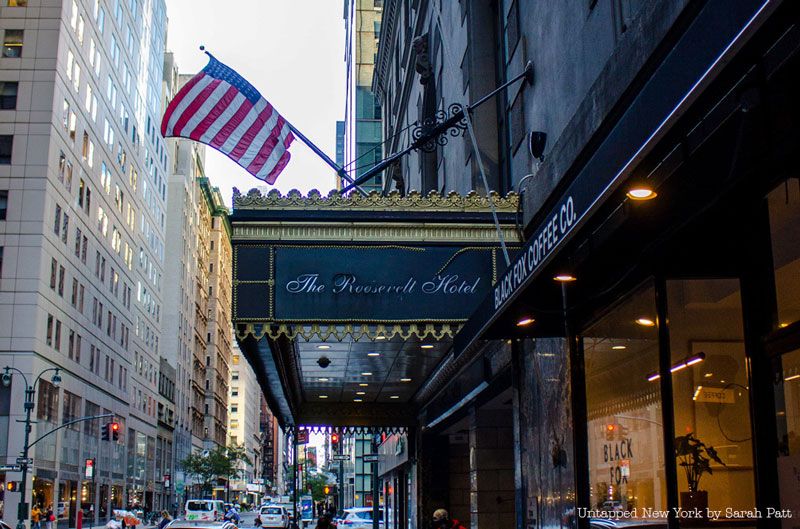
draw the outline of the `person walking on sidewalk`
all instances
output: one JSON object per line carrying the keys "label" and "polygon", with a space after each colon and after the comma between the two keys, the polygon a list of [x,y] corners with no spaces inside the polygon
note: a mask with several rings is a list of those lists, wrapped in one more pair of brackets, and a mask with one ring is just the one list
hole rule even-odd
{"label": "person walking on sidewalk", "polygon": [[456,519],[450,519],[448,511],[444,509],[437,509],[433,514],[433,518],[432,529],[465,529],[463,525]]}
{"label": "person walking on sidewalk", "polygon": [[53,529],[53,523],[56,519],[55,514],[52,507],[51,503],[47,508],[45,516],[46,529]]}
{"label": "person walking on sidewalk", "polygon": [[157,527],[157,529],[165,529],[165,528],[172,520],[172,518],[169,513],[165,510],[161,512],[161,519]]}
{"label": "person walking on sidewalk", "polygon": [[41,529],[41,522],[42,512],[38,505],[34,505],[33,509],[31,511],[31,520],[33,529]]}

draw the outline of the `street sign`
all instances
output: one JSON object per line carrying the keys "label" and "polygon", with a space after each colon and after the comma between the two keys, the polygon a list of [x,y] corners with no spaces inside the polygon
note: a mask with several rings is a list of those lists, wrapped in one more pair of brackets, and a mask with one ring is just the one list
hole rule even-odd
{"label": "street sign", "polygon": [[350,460],[350,456],[345,454],[337,454],[332,456],[333,461],[346,461]]}
{"label": "street sign", "polygon": [[28,466],[33,465],[33,458],[16,457],[16,464],[21,465],[26,465],[24,464],[30,465]]}
{"label": "street sign", "polygon": [[309,434],[308,430],[298,430],[297,433],[297,444],[307,444],[309,440]]}
{"label": "street sign", "polygon": [[363,456],[363,461],[366,463],[375,463],[379,462],[380,458],[380,454],[368,454]]}
{"label": "street sign", "polygon": [[0,472],[20,472],[21,470],[21,465],[0,465]]}

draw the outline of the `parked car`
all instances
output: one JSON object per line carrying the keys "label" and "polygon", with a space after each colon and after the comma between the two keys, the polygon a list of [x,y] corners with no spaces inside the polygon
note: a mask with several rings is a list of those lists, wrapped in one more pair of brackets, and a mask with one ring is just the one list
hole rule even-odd
{"label": "parked car", "polygon": [[227,522],[192,520],[174,520],[167,525],[167,529],[237,529],[237,526],[231,522]]}
{"label": "parked car", "polygon": [[262,528],[272,528],[285,529],[289,527],[290,519],[289,514],[285,508],[285,507],[278,505],[270,505],[261,507],[259,514],[261,521]]}
{"label": "parked car", "polygon": [[185,506],[186,516],[186,520],[221,521],[226,511],[221,500],[200,499],[191,499],[186,502]]}
{"label": "parked car", "polygon": [[[373,507],[364,507],[362,508],[352,508],[344,510],[336,521],[337,527],[344,527],[350,529],[372,529],[373,525]],[[379,509],[379,514],[380,518],[379,523],[380,528],[384,526],[383,517],[383,509]]]}

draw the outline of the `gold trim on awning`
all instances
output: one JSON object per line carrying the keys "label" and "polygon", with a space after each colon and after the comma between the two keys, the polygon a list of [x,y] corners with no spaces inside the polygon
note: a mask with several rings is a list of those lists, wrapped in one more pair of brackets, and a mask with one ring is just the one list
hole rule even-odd
{"label": "gold trim on awning", "polygon": [[236,335],[241,341],[250,335],[258,340],[266,336],[273,340],[283,337],[290,339],[300,338],[306,341],[340,342],[349,339],[356,341],[364,339],[372,341],[389,340],[398,337],[405,340],[415,337],[420,340],[429,339],[435,340],[450,339],[461,329],[461,323],[419,323],[397,324],[334,324],[319,323],[299,324],[239,323],[236,327]]}

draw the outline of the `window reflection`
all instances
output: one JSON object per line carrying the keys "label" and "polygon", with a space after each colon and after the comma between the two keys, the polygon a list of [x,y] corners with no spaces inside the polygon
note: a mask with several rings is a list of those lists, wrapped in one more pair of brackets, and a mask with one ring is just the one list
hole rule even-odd
{"label": "window reflection", "polygon": [[660,386],[653,374],[658,372],[658,352],[657,327],[648,323],[656,320],[653,287],[639,291],[586,331],[583,338],[585,357],[591,496],[591,507],[608,511],[631,511],[637,518],[646,517],[646,508],[662,510],[666,508]]}
{"label": "window reflection", "polygon": [[800,178],[789,178],[768,195],[769,213],[778,307],[778,327],[784,327],[800,320],[800,243]]}
{"label": "window reflection", "polygon": [[[684,509],[721,510],[723,519],[726,508],[742,511],[755,508],[753,461],[747,365],[745,354],[739,281],[735,279],[667,281],[669,323],[676,444],[678,451],[678,486],[680,507]],[[685,367],[681,362],[684,358],[696,358],[695,362]]]}
{"label": "window reflection", "polygon": [[[781,358],[782,370],[776,378],[775,393],[778,433],[778,470],[781,507],[795,513],[795,519],[800,510],[800,348],[785,354]],[[782,529],[793,529],[798,523],[789,518],[782,520]]]}

